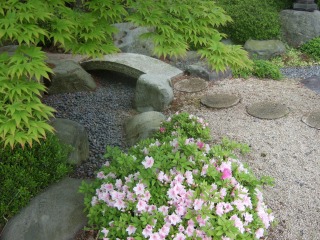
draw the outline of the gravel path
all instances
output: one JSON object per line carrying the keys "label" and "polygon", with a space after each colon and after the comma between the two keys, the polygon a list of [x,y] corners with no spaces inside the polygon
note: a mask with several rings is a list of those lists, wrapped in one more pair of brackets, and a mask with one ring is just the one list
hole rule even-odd
{"label": "gravel path", "polygon": [[[272,229],[267,239],[278,240],[288,239],[293,240],[299,239],[314,240],[320,239],[320,131],[309,127],[300,120],[302,116],[313,110],[320,109],[320,95],[304,87],[297,81],[299,78],[320,75],[320,66],[315,67],[282,69],[283,74],[291,78],[280,81],[249,79],[227,79],[216,82],[210,82],[209,86],[204,92],[196,93],[187,93],[175,92],[175,100],[166,114],[173,113],[178,110],[185,111],[204,117],[209,123],[212,130],[213,139],[218,141],[224,136],[251,145],[251,153],[240,159],[249,164],[257,176],[267,175],[275,178],[275,187],[264,187],[264,195],[267,203],[274,212],[278,222],[277,226]],[[104,73],[100,73],[95,75],[100,86],[97,91],[90,93],[84,93],[64,94],[45,97],[45,102],[58,110],[57,117],[63,117],[77,121],[85,126],[89,133],[90,149],[90,160],[76,170],[75,177],[94,177],[93,173],[104,161],[102,157],[106,145],[119,146],[124,149],[126,148],[122,126],[125,119],[136,113],[131,109],[134,95],[134,84],[119,83],[120,76],[109,76]],[[283,118],[275,120],[261,120],[246,114],[246,106],[265,100],[278,101],[287,105],[290,109],[289,115]],[[232,108],[220,110],[212,110],[201,105],[199,100],[201,96],[213,93],[227,93],[238,94],[242,99],[240,103]]]}

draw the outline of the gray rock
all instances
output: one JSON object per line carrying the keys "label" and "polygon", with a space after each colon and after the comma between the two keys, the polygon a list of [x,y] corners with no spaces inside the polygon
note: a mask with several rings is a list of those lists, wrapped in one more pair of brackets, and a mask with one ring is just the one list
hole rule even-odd
{"label": "gray rock", "polygon": [[175,82],[174,88],[179,91],[191,93],[194,92],[198,92],[203,90],[207,88],[208,84],[204,79],[198,78],[186,78],[188,79],[184,79],[176,83]]}
{"label": "gray rock", "polygon": [[240,100],[240,99],[238,96],[229,94],[221,94],[217,93],[219,94],[206,95],[201,98],[201,103],[208,107],[212,108],[221,109],[225,108],[229,108],[238,104]]}
{"label": "gray rock", "polygon": [[86,131],[84,127],[80,124],[74,121],[67,119],[55,118],[57,119],[52,120],[50,124],[55,128],[56,134],[62,143],[70,145],[73,147],[73,151],[70,154],[68,158],[68,162],[74,165],[78,165],[89,158],[89,145],[88,136]]}
{"label": "gray rock", "polygon": [[48,93],[51,94],[68,93],[72,92],[87,91],[91,91],[96,89],[96,84],[91,75],[84,70],[79,64],[74,61],[70,60],[63,60],[65,61],[60,61],[48,62],[54,65],[53,71],[54,73],[49,84]]}
{"label": "gray rock", "polygon": [[113,25],[117,28],[118,28],[119,32],[113,36],[115,45],[116,46],[123,52],[126,53],[135,53],[142,54],[148,56],[153,56],[154,47],[153,43],[151,39],[146,39],[140,38],[141,34],[147,33],[152,31],[152,29],[151,28],[141,27],[137,27],[133,25],[135,24],[129,23],[118,23]]}
{"label": "gray rock", "polygon": [[136,83],[135,100],[135,105],[136,109],[140,112],[155,111],[160,111],[164,110],[168,106],[169,106],[173,99],[173,91],[171,85],[171,80],[166,75],[150,74],[145,74],[140,76]]}
{"label": "gray rock", "polygon": [[171,79],[172,78],[181,75],[183,72],[179,69],[164,62],[154,58],[139,54],[131,53],[119,53],[117,54],[112,54],[106,55],[101,58],[89,60],[82,63],[82,67],[86,70],[109,70],[122,73],[130,76],[134,78],[138,78],[143,74],[155,74],[164,75]]}
{"label": "gray rock", "polygon": [[224,71],[225,72],[212,70],[207,66],[203,66],[203,64],[199,63],[198,64],[188,65],[185,71],[192,76],[196,76],[210,81],[214,81],[224,79],[232,76],[232,73],[230,69],[226,69],[228,70]]}
{"label": "gray rock", "polygon": [[255,103],[247,107],[247,111],[251,116],[262,119],[267,119],[269,120],[281,118],[285,116],[289,113],[289,109],[283,104],[275,102],[263,101],[265,102],[261,102]]}
{"label": "gray rock", "polygon": [[67,178],[52,186],[44,192],[32,199],[28,206],[24,208],[21,212],[9,221],[5,228],[1,240],[43,240],[47,239],[54,240],[71,240],[79,229],[80,230],[86,223],[87,221],[85,214],[83,214],[84,204],[83,194],[77,193],[82,180]]}
{"label": "gray rock", "polygon": [[165,116],[161,113],[153,111],[148,111],[150,112],[145,112],[137,115],[131,118],[127,121],[125,125],[125,129],[127,140],[130,145],[133,145],[140,141],[140,140],[145,139],[151,136],[157,131],[158,131],[160,126],[161,122],[165,120]]}
{"label": "gray rock", "polygon": [[313,128],[319,129],[320,131],[320,111],[315,111],[311,112],[305,116],[302,117],[302,121],[309,126]]}
{"label": "gray rock", "polygon": [[244,49],[248,52],[250,56],[258,59],[262,59],[266,60],[271,58],[277,56],[281,55],[285,53],[286,49],[285,45],[279,40],[247,40],[244,46]]}
{"label": "gray rock", "polygon": [[298,47],[310,40],[316,37],[320,36],[320,12],[318,11],[311,12],[303,11],[287,10],[283,10],[280,14],[281,28],[282,36],[283,40],[287,42],[290,46],[294,47]]}
{"label": "gray rock", "polygon": [[15,52],[19,46],[17,45],[9,45],[1,47],[0,48],[0,54],[5,53],[6,53],[10,56],[12,56]]}
{"label": "gray rock", "polygon": [[318,93],[319,95],[320,93],[320,76],[318,75],[313,75],[313,76],[306,78],[301,81],[302,84],[308,88]]}

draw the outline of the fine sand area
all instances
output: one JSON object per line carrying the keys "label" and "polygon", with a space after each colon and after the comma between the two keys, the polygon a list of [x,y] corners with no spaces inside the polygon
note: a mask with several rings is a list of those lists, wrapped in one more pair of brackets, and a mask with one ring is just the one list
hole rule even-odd
{"label": "fine sand area", "polygon": [[[205,90],[195,93],[183,93],[175,90],[175,99],[173,103],[171,113],[176,110],[185,111],[203,117],[208,121],[214,140],[218,141],[224,136],[236,141],[250,145],[252,151],[244,157],[239,157],[242,161],[248,163],[257,176],[267,175],[274,178],[276,184],[272,187],[264,187],[263,191],[266,203],[274,212],[278,225],[270,230],[270,235],[265,239],[294,240],[302,239],[311,240],[320,239],[320,130],[310,127],[300,120],[303,116],[313,110],[320,110],[320,95],[302,86],[298,80],[286,79],[281,81],[250,79],[246,80],[240,79],[226,79],[221,81],[211,82]],[[246,111],[246,107],[254,103],[262,101],[276,101],[284,104],[290,109],[290,113],[285,117],[273,120],[263,120],[250,116]],[[241,97],[240,103],[230,108],[217,110],[208,108],[200,104],[200,97],[214,93],[222,93],[235,94]]]}

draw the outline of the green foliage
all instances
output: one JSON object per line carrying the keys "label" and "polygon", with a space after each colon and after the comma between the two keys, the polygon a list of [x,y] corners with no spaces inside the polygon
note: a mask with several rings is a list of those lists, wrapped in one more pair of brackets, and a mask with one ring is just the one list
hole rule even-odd
{"label": "green foliage", "polygon": [[149,0],[145,1],[128,1],[128,4],[134,9],[127,19],[138,25],[154,28],[154,32],[144,34],[144,38],[151,38],[155,45],[155,55],[166,57],[167,55],[174,56],[184,55],[191,46],[196,48],[203,58],[206,58],[210,66],[216,70],[224,71],[227,65],[233,69],[244,68],[250,68],[251,63],[247,56],[247,53],[239,46],[235,46],[223,45],[220,41],[225,35],[218,32],[217,28],[224,25],[231,20],[225,13],[223,9],[217,6],[214,1],[208,0],[175,0],[171,1],[163,0],[158,1]]}
{"label": "green foliage", "polygon": [[255,76],[259,78],[268,78],[276,80],[280,80],[282,77],[282,73],[281,75],[280,69],[277,65],[269,61],[263,60],[254,60],[253,70],[251,71],[244,71],[242,70],[238,71],[234,71],[233,74],[234,77],[238,77],[247,78],[251,76]]}
{"label": "green foliage", "polygon": [[300,49],[303,52],[309,55],[317,61],[320,61],[320,37],[316,37],[301,46]]}
{"label": "green foliage", "polygon": [[23,149],[18,145],[13,151],[8,147],[1,146],[0,151],[0,184],[1,188],[0,201],[0,225],[4,224],[7,220],[15,214],[30,201],[30,199],[50,184],[60,179],[64,176],[71,170],[69,165],[67,165],[66,160],[71,148],[61,144],[56,136],[52,134],[48,134],[47,140],[41,142],[41,144],[37,143],[31,148],[27,146]]}
{"label": "green foliage", "polygon": [[285,0],[286,1],[273,0],[269,1],[263,0],[220,0],[216,3],[226,10],[227,14],[230,15],[233,21],[232,23],[228,23],[227,26],[221,28],[221,31],[227,34],[234,42],[242,44],[246,42],[249,39],[260,40],[264,40],[278,38],[280,33],[280,27],[279,14],[280,10],[288,7],[291,5],[289,1]]}
{"label": "green foliage", "polygon": [[[131,236],[135,239],[144,239],[149,238],[146,229],[152,229],[152,234],[163,233],[166,239],[175,239],[179,235],[185,239],[203,239],[208,238],[221,239],[226,236],[232,239],[259,239],[263,236],[263,232],[273,220],[272,211],[265,206],[262,195],[259,189],[263,183],[272,183],[272,179],[267,177],[260,179],[256,178],[250,170],[233,156],[233,151],[240,148],[241,152],[246,152],[249,147],[223,138],[222,144],[211,147],[196,136],[186,137],[191,133],[197,133],[197,130],[191,130],[192,126],[197,129],[197,124],[193,124],[195,118],[184,113],[173,116],[165,123],[166,131],[162,131],[156,136],[160,139],[147,139],[140,142],[125,153],[118,148],[107,147],[106,157],[111,161],[106,162],[97,174],[97,179],[92,183],[83,183],[80,190],[85,196],[85,203],[90,225],[95,229],[100,230],[99,238],[126,239]],[[244,222],[244,213],[253,219],[244,226],[251,231],[242,231],[238,222],[236,225],[234,218]],[[236,203],[241,201],[246,197],[248,205],[239,210]],[[230,210],[220,213],[221,207],[228,205]],[[177,119],[183,119],[183,124],[177,126]],[[172,217],[178,218],[177,224],[170,221]],[[203,235],[197,237],[195,230]],[[169,134],[172,129],[175,134]],[[135,230],[131,233],[130,228]],[[180,126],[184,130],[179,130]]]}

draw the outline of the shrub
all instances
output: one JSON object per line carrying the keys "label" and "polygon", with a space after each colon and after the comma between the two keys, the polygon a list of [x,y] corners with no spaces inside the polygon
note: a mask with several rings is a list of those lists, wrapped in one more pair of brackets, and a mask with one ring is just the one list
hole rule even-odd
{"label": "shrub", "polygon": [[234,77],[240,77],[247,78],[251,76],[255,76],[259,78],[268,78],[276,80],[278,80],[282,78],[282,74],[281,74],[279,66],[269,61],[263,60],[254,60],[253,70],[251,71],[246,71],[242,70],[238,71],[234,71],[233,74]]}
{"label": "shrub", "polygon": [[0,225],[4,223],[6,219],[10,218],[29,202],[30,199],[50,184],[60,179],[68,173],[71,169],[66,160],[70,151],[70,147],[61,145],[57,137],[52,134],[48,134],[47,140],[34,144],[31,149],[28,145],[23,149],[17,146],[13,152],[8,146],[4,148],[2,144],[0,151],[0,184],[1,188],[0,201]]}
{"label": "shrub", "polygon": [[298,67],[309,66],[314,65],[319,63],[316,61],[311,57],[301,51],[301,50],[293,48],[287,46],[287,48],[286,52],[282,55],[274,58],[270,60],[271,62],[281,68],[282,67]]}
{"label": "shrub", "polygon": [[[232,155],[231,151],[236,145],[225,140],[224,144],[211,147],[200,139],[189,138],[181,134],[168,134],[166,130],[164,141],[148,139],[129,149],[128,153],[124,153],[117,148],[108,148],[106,156],[110,158],[111,162],[106,162],[97,174],[97,179],[91,184],[82,183],[80,191],[85,193],[85,203],[90,225],[94,228],[99,229],[99,237],[113,239],[247,239],[259,239],[265,235],[265,231],[270,225],[274,218],[272,214],[263,201],[263,197],[259,187],[266,179],[257,179],[250,170]],[[184,132],[175,128],[176,122],[169,126],[166,122],[166,129],[173,129],[178,133]],[[190,122],[194,122],[192,116]]]}
{"label": "shrub", "polygon": [[279,14],[280,10],[289,6],[291,4],[287,1],[281,1],[275,0],[271,1],[251,0],[221,0],[216,3],[226,10],[227,14],[233,19],[232,23],[227,24],[227,26],[221,28],[221,31],[225,33],[235,42],[240,44],[244,44],[248,39],[260,40],[264,40],[278,38],[280,34],[280,27]]}
{"label": "shrub", "polygon": [[300,50],[305,53],[309,55],[315,59],[315,60],[320,61],[320,37],[316,37],[301,46]]}

